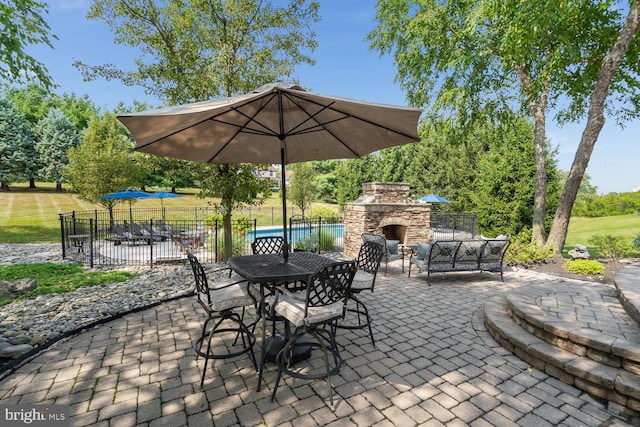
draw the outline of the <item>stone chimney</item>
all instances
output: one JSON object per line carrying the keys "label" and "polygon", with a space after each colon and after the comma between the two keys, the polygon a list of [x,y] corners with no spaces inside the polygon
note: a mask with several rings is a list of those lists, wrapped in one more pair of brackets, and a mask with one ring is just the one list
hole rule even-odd
{"label": "stone chimney", "polygon": [[423,239],[421,235],[430,225],[430,219],[431,203],[414,203],[409,196],[410,185],[406,183],[394,183],[372,182],[362,184],[363,194],[354,202],[345,204],[344,211],[344,257],[349,258],[356,258],[362,242],[361,233],[383,234],[389,240],[399,240],[401,244],[414,245]]}

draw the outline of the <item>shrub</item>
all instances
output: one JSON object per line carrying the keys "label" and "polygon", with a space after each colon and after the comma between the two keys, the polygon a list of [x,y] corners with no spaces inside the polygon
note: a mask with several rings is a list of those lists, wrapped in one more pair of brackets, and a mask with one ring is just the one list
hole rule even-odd
{"label": "shrub", "polygon": [[596,260],[578,259],[574,259],[566,262],[563,267],[566,270],[570,272],[575,273],[587,275],[598,274],[604,274],[605,268],[602,263]]}
{"label": "shrub", "polygon": [[330,251],[334,249],[334,237],[332,233],[324,230],[319,233],[318,239],[319,241],[319,249],[322,251]]}
{"label": "shrub", "polygon": [[639,234],[634,238],[633,242],[633,246],[636,250],[640,251],[640,234]]}
{"label": "shrub", "polygon": [[336,209],[332,209],[328,207],[315,207],[310,210],[310,214],[309,216],[314,218],[317,217],[327,218],[340,217],[339,213]]}
{"label": "shrub", "polygon": [[623,236],[604,235],[593,235],[589,240],[590,244],[595,247],[599,255],[613,261],[615,261],[628,255],[631,250],[630,246]]}
{"label": "shrub", "polygon": [[[223,233],[219,233],[217,237],[217,252],[216,249],[216,238],[213,234],[208,237],[207,242],[206,248],[211,252],[216,252],[216,259],[220,261],[225,259],[224,254],[224,237]],[[232,256],[244,255],[245,247],[245,242],[246,234],[234,233],[232,239],[233,241]]]}
{"label": "shrub", "polygon": [[554,258],[555,254],[553,246],[546,247],[542,247],[535,243],[531,242],[531,231],[526,230],[511,239],[511,244],[508,249],[505,258],[505,262],[509,264],[526,265],[541,262],[549,259]]}
{"label": "shrub", "polygon": [[318,250],[323,251],[330,251],[334,249],[334,237],[332,233],[328,231],[324,231],[319,232],[315,232],[311,234],[302,240],[298,240],[295,244],[295,249],[301,250],[314,251]]}

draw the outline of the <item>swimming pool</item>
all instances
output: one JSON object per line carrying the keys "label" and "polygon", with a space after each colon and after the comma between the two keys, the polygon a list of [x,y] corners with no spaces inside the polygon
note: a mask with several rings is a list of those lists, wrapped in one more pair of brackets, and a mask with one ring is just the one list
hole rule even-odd
{"label": "swimming pool", "polygon": [[[309,231],[309,227],[299,227],[287,228],[287,237],[292,244],[299,240],[303,239],[311,234],[317,233],[319,229],[323,233],[329,233],[333,235],[336,243],[341,245],[344,229],[344,224],[329,224],[320,226],[313,225]],[[256,237],[277,236],[283,236],[283,228],[280,226],[274,226],[272,227],[260,227],[254,232],[253,230],[248,233],[247,238],[247,242],[252,242]]]}

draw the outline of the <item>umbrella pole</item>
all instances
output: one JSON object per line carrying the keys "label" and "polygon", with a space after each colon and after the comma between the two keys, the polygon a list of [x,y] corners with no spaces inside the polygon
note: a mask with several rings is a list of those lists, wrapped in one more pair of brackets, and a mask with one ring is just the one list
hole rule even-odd
{"label": "umbrella pole", "polygon": [[285,154],[284,141],[282,141],[281,148],[281,180],[283,213],[283,231],[284,243],[283,252],[284,262],[288,261],[289,253],[289,246],[287,234],[287,221],[286,198],[286,181],[285,172],[286,158]]}

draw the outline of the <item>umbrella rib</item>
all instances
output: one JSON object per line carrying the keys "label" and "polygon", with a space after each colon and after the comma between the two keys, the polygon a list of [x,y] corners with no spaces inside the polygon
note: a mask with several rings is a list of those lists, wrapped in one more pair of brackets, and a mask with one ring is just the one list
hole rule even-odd
{"label": "umbrella rib", "polygon": [[[208,163],[211,163],[213,159],[217,157],[236,137],[241,132],[258,135],[267,136],[278,136],[270,128],[254,118],[274,99],[276,93],[271,93],[264,96],[256,98],[252,98],[250,102],[255,102],[256,99],[269,99],[259,108],[254,117],[249,116],[239,109],[250,103],[248,101],[237,107],[231,107],[230,110],[218,115],[210,117],[208,120],[223,124],[229,126],[238,128],[237,130],[227,141],[223,143],[220,149],[209,158]],[[241,125],[234,123],[221,120],[217,118],[230,111],[234,111],[247,119],[245,123]],[[246,126],[251,122],[255,123],[268,131],[260,131],[259,129],[247,128]]]}
{"label": "umbrella rib", "polygon": [[[380,124],[353,114],[345,112],[340,109],[333,107],[336,101],[331,102],[328,106],[309,98],[305,98],[299,95],[291,93],[286,93],[289,95],[325,108],[328,108],[338,113],[344,114],[345,118],[350,117],[379,128],[383,129],[408,138],[412,140],[416,139],[413,136],[406,133],[387,126],[380,125]],[[297,104],[298,106],[306,112],[301,105]],[[324,124],[318,124],[321,126]]]}
{"label": "umbrella rib", "polygon": [[[238,109],[253,102],[257,99],[264,99],[269,97],[273,98],[274,94],[272,93],[268,93],[260,97],[251,98],[242,104],[238,106],[231,107],[230,110],[226,110],[208,117],[184,127],[179,128],[170,133],[143,144],[136,144],[136,150],[143,148],[169,138],[186,130],[197,126],[207,121],[215,121],[227,125],[239,127],[240,129],[233,137],[240,133],[246,124],[241,126],[233,123],[228,123],[222,120],[216,119],[220,116],[222,116],[232,111],[234,111],[249,119],[247,123],[252,122],[256,123],[266,129],[272,131],[268,127],[250,117]],[[270,100],[262,106],[258,112],[262,110],[270,101]],[[266,132],[262,135],[273,135],[270,133]],[[223,145],[228,145],[228,142]],[[256,132],[260,131],[254,130]]]}

